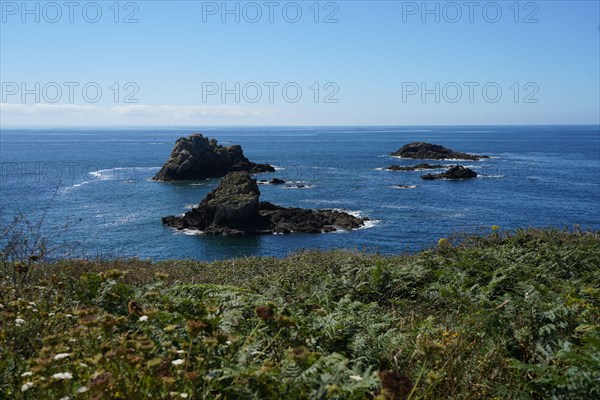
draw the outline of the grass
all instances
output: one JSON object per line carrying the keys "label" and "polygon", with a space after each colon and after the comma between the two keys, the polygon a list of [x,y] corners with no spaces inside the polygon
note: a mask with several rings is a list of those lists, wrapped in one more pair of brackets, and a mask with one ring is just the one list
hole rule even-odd
{"label": "grass", "polygon": [[0,266],[0,399],[133,399],[150,398],[237,399],[587,399],[600,397],[600,236],[599,232],[526,229],[504,234],[495,227],[490,235],[443,240],[434,248],[417,254],[388,257],[347,251],[301,252],[284,259],[247,258],[208,263],[178,260],[154,263],[142,260],[67,260],[50,263],[39,260],[23,263],[3,255]]}

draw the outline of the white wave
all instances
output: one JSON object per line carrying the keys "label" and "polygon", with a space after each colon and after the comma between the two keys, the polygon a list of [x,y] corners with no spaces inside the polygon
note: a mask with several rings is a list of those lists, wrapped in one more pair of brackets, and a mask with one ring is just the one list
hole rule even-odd
{"label": "white wave", "polygon": [[185,229],[181,230],[176,230],[176,232],[180,233],[185,235],[194,236],[204,235],[204,232],[200,230],[188,229]]}
{"label": "white wave", "polygon": [[404,160],[409,160],[414,161],[418,160],[431,161],[447,161],[462,162],[466,161],[473,162],[480,162],[484,160],[483,158],[478,160],[474,160],[456,159],[451,158],[439,159],[420,159],[406,158],[399,156],[391,155],[386,156],[389,157]]}
{"label": "white wave", "polygon": [[285,167],[275,166],[277,165],[272,165],[272,166],[275,170],[276,171],[282,171],[287,169]]}
{"label": "white wave", "polygon": [[358,228],[360,230],[373,228],[380,224],[381,222],[381,220],[366,220],[368,221],[364,221],[364,225],[362,227]]}
{"label": "white wave", "polygon": [[390,187],[397,189],[414,189],[418,186],[414,185],[395,185]]}
{"label": "white wave", "polygon": [[73,185],[69,187],[65,187],[62,191],[63,193],[68,192],[75,189],[82,187],[82,186],[91,183],[88,181],[84,181]]}
{"label": "white wave", "polygon": [[313,188],[316,186],[314,185],[303,185],[302,187],[296,186],[285,186],[284,189],[308,189]]}
{"label": "white wave", "polygon": [[108,180],[115,177],[119,177],[119,171],[139,171],[137,172],[157,170],[162,167],[116,167],[118,168],[103,169],[95,171],[89,172],[88,174],[94,177],[99,180]]}
{"label": "white wave", "polygon": [[185,205],[184,208],[187,209],[195,209],[197,206],[197,204],[191,204],[189,205]]}
{"label": "white wave", "polygon": [[498,179],[503,178],[506,176],[502,175],[478,175],[478,178],[483,178]]}
{"label": "white wave", "polygon": [[334,208],[331,210],[336,211],[346,213],[353,216],[357,218],[363,218],[363,214],[361,211],[351,210],[339,208]]}
{"label": "white wave", "polygon": [[[358,228],[358,230],[373,228],[374,227],[381,223],[381,220],[370,220],[370,219],[363,222],[364,225]],[[362,211],[353,210],[341,209],[332,209],[335,211],[344,212],[353,216],[357,218],[364,218],[364,215]]]}
{"label": "white wave", "polygon": [[83,181],[83,182],[76,184],[75,184],[70,188],[77,188],[90,183],[89,181]]}

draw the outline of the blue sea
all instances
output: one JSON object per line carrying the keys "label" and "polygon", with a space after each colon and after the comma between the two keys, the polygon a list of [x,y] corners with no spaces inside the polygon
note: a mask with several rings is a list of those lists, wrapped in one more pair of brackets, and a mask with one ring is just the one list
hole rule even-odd
{"label": "blue sea", "polygon": [[[282,256],[304,249],[348,248],[390,254],[412,252],[435,245],[439,239],[457,233],[490,232],[491,225],[499,225],[502,230],[531,227],[574,227],[600,229],[600,130],[598,126],[522,126],[380,127],[259,127],[190,129],[176,128],[154,129],[6,129],[0,130],[0,212],[4,222],[21,213],[34,223],[43,219],[42,229],[56,255],[67,254],[74,257],[135,257],[155,259],[187,259],[210,260],[243,256]],[[277,173],[259,175],[258,179],[280,178],[305,185],[303,189],[261,185],[261,200],[287,206],[346,210],[370,218],[368,225],[361,230],[312,235],[306,234],[272,235],[253,237],[214,237],[176,231],[161,224],[161,217],[187,211],[218,185],[218,179],[181,183],[162,183],[149,180],[168,158],[176,138],[195,132],[215,138],[223,145],[240,144],[250,161],[277,166]],[[412,141],[425,141],[443,145],[458,151],[490,155],[488,160],[459,162],[479,173],[479,178],[462,181],[421,181],[420,176],[428,172],[393,172],[380,169],[392,164],[411,165],[421,161],[392,158],[389,153]]]}

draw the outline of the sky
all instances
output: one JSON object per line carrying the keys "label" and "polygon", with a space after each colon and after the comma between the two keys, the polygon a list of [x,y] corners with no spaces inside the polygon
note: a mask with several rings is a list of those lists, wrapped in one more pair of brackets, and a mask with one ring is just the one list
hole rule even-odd
{"label": "sky", "polygon": [[151,126],[288,125],[489,125],[600,124],[600,1],[590,1],[254,1],[12,1],[0,0],[0,79],[1,83],[0,126]]}

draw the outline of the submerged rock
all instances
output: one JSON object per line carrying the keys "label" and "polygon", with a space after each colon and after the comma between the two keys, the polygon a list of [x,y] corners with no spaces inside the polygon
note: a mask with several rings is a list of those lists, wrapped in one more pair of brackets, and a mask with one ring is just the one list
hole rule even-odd
{"label": "submerged rock", "polygon": [[169,159],[161,169],[152,179],[161,181],[197,180],[207,178],[224,177],[228,172],[239,171],[246,171],[252,173],[275,172],[274,168],[267,164],[258,164],[251,162],[244,156],[242,148],[238,145],[226,146],[218,145],[216,139],[209,139],[200,134],[194,134],[187,138],[179,138],[176,142]]}
{"label": "submerged rock", "polygon": [[403,158],[420,159],[433,159],[438,160],[449,159],[472,160],[478,160],[484,158],[489,158],[489,156],[472,154],[457,152],[443,146],[424,142],[414,142],[403,146],[402,148],[395,152],[391,153],[392,156],[398,156]]}
{"label": "submerged rock", "polygon": [[446,166],[437,164],[429,164],[425,163],[423,164],[419,164],[412,166],[400,166],[395,164],[388,167],[384,168],[385,170],[396,171],[417,171],[431,169],[437,169],[446,168]]}
{"label": "submerged rock", "polygon": [[476,172],[466,167],[459,165],[457,165],[452,167],[446,171],[442,173],[436,174],[428,174],[421,177],[424,180],[453,179],[466,179],[475,178],[478,176]]}
{"label": "submerged rock", "polygon": [[260,192],[256,181],[246,172],[234,172],[225,176],[218,187],[210,193],[206,197],[198,206],[187,212],[182,216],[169,216],[162,219],[163,224],[167,225],[180,230],[187,229],[203,231],[207,235],[232,235],[286,233],[296,232],[311,233],[331,232],[340,229],[344,230],[357,229],[364,225],[367,218],[359,218],[344,212],[333,210],[314,210],[295,208],[285,208],[266,202],[259,202]]}
{"label": "submerged rock", "polygon": [[286,182],[287,181],[278,178],[274,178],[269,181],[269,184],[274,185],[285,184]]}

